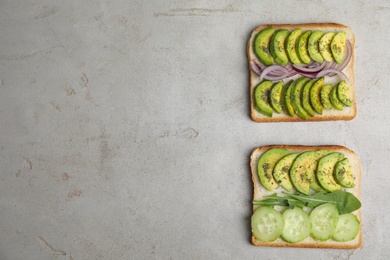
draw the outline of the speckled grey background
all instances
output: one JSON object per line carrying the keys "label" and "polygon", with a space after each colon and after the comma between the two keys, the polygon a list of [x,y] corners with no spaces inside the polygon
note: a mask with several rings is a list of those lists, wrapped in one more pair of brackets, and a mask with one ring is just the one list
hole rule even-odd
{"label": "speckled grey background", "polygon": [[[390,5],[389,1],[319,1],[299,0],[286,2],[237,0],[225,1],[47,1],[26,1],[0,0],[0,259],[281,259],[387,259],[389,248],[390,215],[388,186],[390,179],[389,123],[390,75],[389,29]],[[323,144],[340,144],[355,150],[361,159],[363,172],[361,193],[363,225],[363,247],[355,250],[257,248],[249,244],[252,187],[248,165],[250,152],[254,147],[276,143],[316,145]],[[245,48],[251,30],[262,23],[329,22],[348,24],[356,34],[355,65],[358,114],[354,121],[260,124],[252,122],[249,117],[248,72]]]}

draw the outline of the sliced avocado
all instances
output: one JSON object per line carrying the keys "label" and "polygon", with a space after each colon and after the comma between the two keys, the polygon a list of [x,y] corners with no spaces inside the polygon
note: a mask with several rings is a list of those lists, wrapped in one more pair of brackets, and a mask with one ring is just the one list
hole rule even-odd
{"label": "sliced avocado", "polygon": [[311,62],[311,59],[308,52],[308,39],[311,34],[311,32],[313,31],[309,30],[301,34],[298,39],[296,49],[297,49],[297,53],[299,58],[303,63],[308,64]]}
{"label": "sliced avocado", "polygon": [[342,186],[348,188],[352,188],[355,186],[354,182],[355,178],[354,178],[350,164],[350,162],[348,158],[344,158],[344,159],[336,163],[334,171],[334,174],[337,181]]}
{"label": "sliced avocado", "polygon": [[302,30],[300,29],[295,29],[289,34],[286,40],[286,51],[289,59],[293,64],[300,65],[300,60],[298,57],[298,55],[296,49],[296,44],[298,39],[302,32]]}
{"label": "sliced avocado", "polygon": [[341,81],[337,86],[337,95],[340,101],[345,105],[349,107],[352,106],[352,100],[350,91],[349,87],[345,81]]}
{"label": "sliced avocado", "polygon": [[291,166],[294,160],[299,154],[300,153],[292,153],[287,155],[286,155],[279,160],[276,164],[273,171],[273,176],[279,185],[288,191],[291,191],[293,187],[291,182],[289,173],[290,171]]}
{"label": "sliced avocado", "polygon": [[343,110],[343,105],[341,101],[339,99],[337,95],[337,86],[336,86],[332,88],[330,95],[330,101],[332,105],[332,106],[338,110]]}
{"label": "sliced avocado", "polygon": [[308,154],[306,159],[312,161],[306,170],[306,177],[309,183],[310,188],[317,191],[321,191],[322,189],[318,181],[316,176],[316,172],[318,165],[318,161],[324,156],[330,153],[329,151],[323,149],[321,150],[312,151],[314,152],[312,154]]}
{"label": "sliced avocado", "polygon": [[273,84],[272,81],[263,81],[257,85],[254,92],[254,98],[256,107],[260,113],[261,113],[269,117],[272,117],[273,110],[269,102],[269,98],[270,92],[271,89]]}
{"label": "sliced avocado", "polygon": [[296,83],[292,90],[291,100],[291,104],[293,107],[297,115],[304,120],[306,120],[308,119],[308,115],[301,105],[301,101],[302,91],[303,87],[306,82],[306,78],[302,77],[298,79],[297,78]]}
{"label": "sliced avocado", "polygon": [[322,36],[319,42],[319,51],[325,61],[332,62],[333,60],[333,58],[331,50],[331,43],[336,33],[334,32],[328,32]]}
{"label": "sliced avocado", "polygon": [[302,92],[302,106],[307,113],[311,116],[314,116],[315,112],[312,107],[310,103],[310,90],[315,81],[314,79],[310,80],[304,85]]}
{"label": "sliced avocado", "polygon": [[270,43],[270,50],[271,54],[276,62],[283,66],[285,66],[289,61],[286,53],[285,46],[285,41],[288,35],[289,35],[289,31],[286,29],[276,30],[275,32],[271,38]]}
{"label": "sliced avocado", "polygon": [[313,60],[321,63],[323,62],[323,58],[319,51],[319,41],[322,36],[323,36],[324,32],[320,30],[315,30],[317,31],[312,32],[308,39],[308,51],[309,55]]}
{"label": "sliced avocado", "polygon": [[270,103],[275,112],[280,113],[282,112],[282,93],[283,83],[280,81],[273,85],[270,94]]}
{"label": "sliced avocado", "polygon": [[326,84],[328,85],[324,85],[320,92],[321,102],[323,105],[325,109],[332,109],[333,107],[330,101],[330,93],[333,87],[331,84]]}
{"label": "sliced avocado", "polygon": [[334,37],[331,43],[331,49],[333,57],[336,62],[340,64],[342,61],[344,54],[346,39],[346,32],[342,31],[340,32],[338,32]]}
{"label": "sliced avocado", "polygon": [[344,160],[344,156],[342,153],[338,152],[333,152],[321,158],[318,163],[317,172],[317,178],[322,187],[326,190],[330,192],[333,192],[341,189],[341,187],[335,180],[333,176],[334,169],[337,162],[342,160],[343,158]]}
{"label": "sliced avocado", "polygon": [[273,177],[273,171],[276,163],[284,156],[290,153],[289,151],[284,149],[278,148],[271,148],[261,155],[258,162],[258,175],[261,183],[266,189],[271,191],[275,189],[278,185],[274,178]]}
{"label": "sliced avocado", "polygon": [[283,102],[283,106],[287,114],[288,115],[292,117],[293,117],[295,113],[294,110],[293,106],[291,104],[291,93],[295,83],[292,79],[284,88],[284,93],[283,98],[284,96]]}
{"label": "sliced avocado", "polygon": [[321,90],[324,85],[324,79],[323,77],[315,81],[310,90],[310,102],[312,106],[316,112],[317,113],[321,115],[323,110],[323,106],[321,102],[320,95]]}
{"label": "sliced avocado", "polygon": [[294,160],[290,170],[290,175],[291,181],[294,186],[296,190],[304,194],[309,195],[310,185],[307,178],[306,173],[307,168],[310,166],[311,162],[308,155],[313,152],[308,151],[310,152],[304,152],[301,154]]}
{"label": "sliced avocado", "polygon": [[271,54],[269,50],[269,46],[270,40],[275,30],[273,26],[269,26],[261,30],[256,36],[254,40],[254,44],[253,48],[256,55],[260,61],[262,63],[267,66],[274,64],[274,59]]}

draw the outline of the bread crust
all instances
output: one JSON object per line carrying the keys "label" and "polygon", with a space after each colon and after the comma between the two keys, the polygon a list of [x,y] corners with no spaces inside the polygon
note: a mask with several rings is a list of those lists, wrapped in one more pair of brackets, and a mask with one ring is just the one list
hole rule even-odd
{"label": "bread crust", "polygon": [[[267,191],[260,183],[257,173],[257,161],[261,154],[272,148],[280,148],[295,152],[300,152],[324,149],[333,152],[342,152],[350,160],[355,178],[355,187],[351,189],[345,189],[352,193],[360,200],[361,172],[361,167],[359,159],[354,151],[343,146],[337,145],[323,145],[317,146],[295,145],[269,145],[253,149],[250,158],[250,162],[251,176],[253,184],[253,200],[260,200],[266,195],[281,191],[282,187],[272,192]],[[362,226],[361,209],[354,212],[360,221],[360,228],[359,233],[354,240],[346,242],[338,242],[333,240],[329,240],[324,242],[315,240],[310,237],[301,242],[295,243],[290,243],[286,242],[280,238],[273,242],[263,242],[256,239],[252,234],[251,239],[251,243],[256,246],[279,247],[288,247],[311,248],[322,248],[345,249],[355,249],[361,247],[362,243]],[[253,213],[259,206],[253,206]]]}
{"label": "bread crust", "polygon": [[[345,25],[336,23],[303,23],[301,24],[266,24],[259,26],[253,30],[247,45],[247,54],[250,76],[250,116],[253,121],[258,122],[296,122],[319,121],[353,120],[357,114],[357,110],[355,92],[354,63],[354,56],[355,36],[351,28]],[[289,116],[283,112],[281,114],[273,113],[273,117],[268,117],[260,113],[255,107],[253,94],[255,88],[259,82],[258,80],[259,76],[253,72],[251,68],[253,64],[252,58],[256,58],[252,48],[254,39],[257,33],[268,26],[274,26],[275,29],[280,29],[284,28],[290,30],[296,28],[300,28],[303,30],[313,30],[320,29],[325,32],[330,31],[345,31],[347,34],[347,40],[351,41],[352,51],[352,56],[350,62],[343,70],[343,71],[347,76],[349,80],[349,85],[351,92],[353,102],[351,107],[344,107],[342,111],[334,109],[328,110],[324,110],[322,115],[315,114],[312,118],[309,116],[307,120],[303,120],[299,116],[295,115],[293,117]],[[325,84],[331,83],[335,83],[335,79],[330,79],[329,77],[325,77]],[[284,79],[283,82],[285,83],[292,79],[299,77],[295,76],[293,77]]]}

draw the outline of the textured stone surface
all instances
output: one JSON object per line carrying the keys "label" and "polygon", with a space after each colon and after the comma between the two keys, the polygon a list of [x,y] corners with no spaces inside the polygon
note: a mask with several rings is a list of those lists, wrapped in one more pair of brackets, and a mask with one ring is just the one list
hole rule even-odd
{"label": "textured stone surface", "polygon": [[[0,259],[279,259],[288,255],[292,259],[335,259],[385,259],[389,251],[390,209],[387,205],[390,161],[389,140],[389,74],[388,27],[390,6],[388,1],[291,1],[287,4],[277,4],[273,1],[91,1],[4,1],[0,1],[0,213]],[[331,250],[256,248],[249,244],[252,187],[249,170],[249,154],[254,147],[276,143],[283,144],[340,144],[355,150],[361,159],[363,172],[362,187],[363,247],[358,250]],[[250,30],[263,23],[328,22],[348,24],[356,34],[355,65],[358,113],[357,118],[348,122],[294,123],[256,124],[249,119],[248,72],[245,49]]]}

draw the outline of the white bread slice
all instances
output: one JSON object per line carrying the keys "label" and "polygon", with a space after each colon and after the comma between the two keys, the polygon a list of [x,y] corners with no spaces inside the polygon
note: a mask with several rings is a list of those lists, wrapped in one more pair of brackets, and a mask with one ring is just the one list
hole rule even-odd
{"label": "white bread slice", "polygon": [[[332,145],[324,146],[312,146],[290,145],[271,145],[253,149],[250,158],[250,167],[254,190],[253,191],[253,200],[260,200],[264,198],[264,196],[270,195],[276,192],[279,194],[285,189],[279,187],[274,191],[267,191],[261,184],[257,172],[257,164],[260,157],[263,153],[271,148],[282,148],[294,152],[301,152],[313,150],[325,149],[332,152],[341,152],[349,159],[355,179],[355,188],[345,189],[345,190],[352,193],[360,200],[361,170],[361,164],[355,152],[343,146]],[[362,244],[362,227],[361,210],[359,209],[353,213],[356,215],[360,222],[360,232],[354,240],[346,242],[338,242],[331,239],[325,242],[317,241],[308,236],[304,241],[296,243],[290,243],[286,242],[280,238],[273,242],[264,242],[257,240],[252,234],[251,243],[256,246],[283,247],[321,248],[348,249],[354,249],[359,248]],[[253,212],[260,206],[253,205]],[[274,208],[281,211],[283,208],[278,206]],[[304,210],[309,211],[309,208]]]}
{"label": "white bread slice", "polygon": [[[321,121],[344,120],[350,120],[356,117],[357,111],[355,93],[354,62],[354,55],[355,37],[353,32],[350,27],[341,24],[331,23],[311,23],[309,24],[268,24],[262,25],[253,30],[247,45],[247,52],[250,74],[250,115],[252,120],[256,122],[283,122],[306,121]],[[346,39],[350,41],[352,48],[352,56],[348,65],[341,71],[348,77],[353,103],[351,107],[344,107],[342,111],[334,109],[328,110],[324,109],[323,114],[321,115],[316,114],[312,117],[309,116],[308,120],[303,120],[296,115],[293,117],[288,116],[284,111],[280,114],[274,112],[272,117],[268,117],[260,113],[255,107],[253,95],[255,88],[259,82],[259,76],[252,71],[253,60],[256,56],[253,50],[253,42],[255,37],[259,31],[271,25],[274,25],[275,30],[284,28],[290,30],[300,28],[304,31],[309,30],[321,30],[325,32],[335,31],[333,32],[342,31],[346,31]],[[325,84],[330,84],[334,85],[342,80],[339,76],[330,77],[326,76],[325,79]],[[299,75],[282,80],[285,83],[292,79],[297,79]]]}

